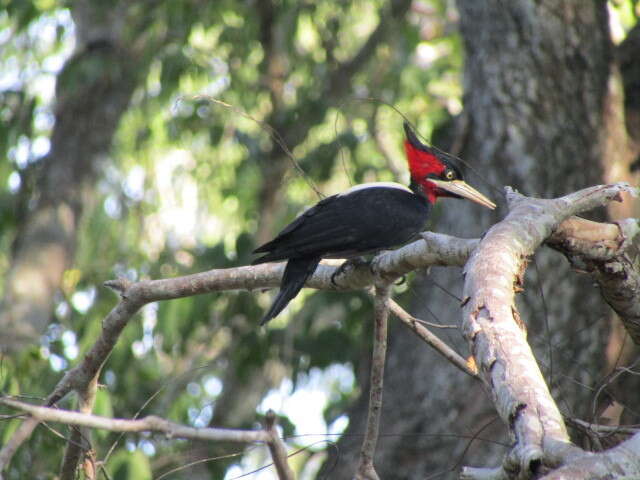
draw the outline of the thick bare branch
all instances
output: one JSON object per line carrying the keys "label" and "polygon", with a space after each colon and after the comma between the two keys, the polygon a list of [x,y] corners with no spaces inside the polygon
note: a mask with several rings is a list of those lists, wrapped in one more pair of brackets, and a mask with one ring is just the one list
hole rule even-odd
{"label": "thick bare branch", "polygon": [[546,243],[553,248],[563,253],[576,270],[590,274],[600,287],[603,298],[616,312],[635,344],[640,345],[640,271],[625,251],[640,230],[640,225],[636,219],[628,219],[612,224],[598,223],[575,217],[563,222]]}
{"label": "thick bare branch", "polygon": [[561,467],[540,478],[540,480],[582,480],[586,478],[614,480],[626,480],[634,478],[640,478],[640,433],[636,433],[633,437],[611,449],[597,453],[585,452],[572,458]]}
{"label": "thick bare branch", "polygon": [[374,308],[374,329],[372,359],[371,365],[369,403],[366,429],[355,476],[355,480],[379,480],[373,462],[378,436],[382,404],[384,369],[386,359],[387,339],[387,327],[388,321],[390,288],[388,284],[381,284],[376,286]]}
{"label": "thick bare branch", "polygon": [[[550,393],[526,339],[526,329],[519,316],[515,303],[515,290],[522,282],[526,260],[563,220],[581,211],[599,206],[613,199],[619,199],[621,192],[634,192],[626,184],[588,188],[555,200],[528,199],[507,188],[510,211],[507,217],[488,231],[472,254],[465,268],[465,283],[463,293],[463,332],[469,342],[482,377],[489,389],[497,411],[509,428],[515,443],[501,470],[492,470],[491,474],[498,478],[503,474],[527,476],[536,473],[542,465],[555,467],[580,450],[571,445],[562,417]],[[478,472],[466,469],[464,478],[492,478]]]}

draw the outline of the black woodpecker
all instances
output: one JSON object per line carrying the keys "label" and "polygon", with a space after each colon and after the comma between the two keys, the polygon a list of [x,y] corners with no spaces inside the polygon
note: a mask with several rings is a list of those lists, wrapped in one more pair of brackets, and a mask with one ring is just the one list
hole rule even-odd
{"label": "black woodpecker", "polygon": [[421,143],[409,125],[404,123],[406,138],[404,144],[411,176],[409,188],[401,184],[380,182],[357,185],[342,193],[325,198],[301,214],[272,240],[257,248],[254,253],[265,254],[252,263],[256,264],[287,260],[279,294],[259,324],[263,325],[278,315],[299,292],[309,277],[313,274],[322,258],[347,258],[399,246],[409,241],[422,230],[427,220],[431,207],[439,197],[465,198],[492,209],[497,205],[463,181],[461,172],[454,164],[450,155]]}

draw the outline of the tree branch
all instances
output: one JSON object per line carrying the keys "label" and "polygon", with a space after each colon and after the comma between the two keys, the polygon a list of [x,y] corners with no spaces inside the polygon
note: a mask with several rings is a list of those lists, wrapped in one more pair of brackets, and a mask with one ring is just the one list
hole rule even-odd
{"label": "tree branch", "polygon": [[389,303],[391,312],[406,326],[425,342],[453,364],[457,368],[468,375],[477,380],[481,380],[477,372],[470,368],[466,361],[448,345],[435,335],[427,328],[421,324],[419,320],[408,313],[398,304],[390,298]]}
{"label": "tree branch", "polygon": [[175,437],[206,440],[237,442],[247,443],[252,442],[261,442],[268,443],[270,439],[270,434],[263,430],[255,431],[250,431],[230,429],[206,428],[194,428],[175,423],[156,416],[149,416],[135,420],[111,418],[73,411],[33,405],[6,397],[0,397],[0,403],[10,407],[27,413],[40,421],[54,422],[120,432],[154,432],[165,433]]}
{"label": "tree branch", "polygon": [[272,454],[279,480],[293,480],[294,476],[286,460],[287,456],[286,449],[276,429],[276,417],[272,411],[268,411],[264,430],[251,431],[247,430],[212,428],[195,428],[175,423],[157,416],[148,416],[144,418],[135,420],[110,418],[72,411],[32,405],[6,397],[0,397],[0,403],[12,408],[28,413],[31,417],[40,421],[56,422],[71,425],[121,432],[150,432],[163,433],[171,437],[210,441],[219,441],[245,443],[254,443],[258,442],[267,444]]}
{"label": "tree branch", "polygon": [[355,476],[355,480],[380,480],[373,465],[373,460],[377,443],[382,405],[384,370],[387,345],[387,329],[389,308],[390,284],[378,284],[375,289],[374,316],[374,329],[372,359],[371,366],[369,404],[366,429]]}
{"label": "tree branch", "polygon": [[[284,263],[271,263],[262,265],[213,270],[176,278],[144,281],[132,283],[124,279],[106,281],[105,285],[119,293],[122,299],[103,321],[101,334],[79,364],[67,371],[44,403],[47,407],[55,404],[73,390],[80,392],[85,391],[98,375],[124,328],[141,307],[148,303],[225,290],[269,288],[278,286],[284,269]],[[375,260],[375,273],[383,278],[397,278],[417,268],[424,268],[434,265],[461,265],[475,244],[473,240],[463,240],[440,234],[424,234],[429,243],[419,240],[394,251],[381,254]],[[354,269],[338,277],[340,287],[330,280],[338,267],[321,264],[307,284],[308,287],[338,290],[360,289],[372,285],[376,277],[370,268],[365,266]],[[28,439],[38,424],[38,420],[31,418],[23,423],[0,451],[0,472],[6,467],[21,444]]]}
{"label": "tree branch", "polygon": [[[75,480],[77,467],[80,457],[84,455],[85,478],[90,479],[95,477],[95,461],[91,441],[91,431],[87,428],[80,428],[76,427],[71,429],[71,437],[67,444],[65,453],[60,473],[60,480]],[[97,390],[97,374],[86,387],[78,396],[78,411],[82,413],[89,414],[92,412]]]}
{"label": "tree branch", "polygon": [[[524,260],[551,232],[565,218],[584,209],[592,208],[616,197],[623,191],[633,191],[627,187],[618,185],[593,187],[553,201],[528,199],[509,192],[512,211],[506,219],[492,228],[489,242],[485,236],[481,244],[481,253],[476,252],[467,265],[463,325],[465,334],[470,341],[486,382],[494,378],[505,359],[515,360],[506,354],[514,351],[515,346],[524,343],[522,365],[528,368],[532,363],[540,375],[521,331],[513,326],[518,310],[505,309],[513,299],[512,286],[524,269]],[[182,277],[132,283],[122,279],[106,282],[105,285],[119,292],[122,299],[103,321],[101,334],[79,364],[66,373],[46,400],[45,405],[53,405],[73,390],[80,392],[88,391],[89,385],[97,380],[100,370],[116,343],[120,334],[135,313],[146,303],[226,290],[267,288],[278,286],[285,264],[264,264],[260,265],[208,271]],[[339,276],[337,286],[331,280],[336,266],[321,265],[307,283],[307,287],[337,290],[361,289],[380,281],[389,282],[413,270],[434,265],[463,265],[479,241],[460,239],[440,234],[424,233],[423,239],[391,252],[385,252],[374,258],[371,265],[354,268]],[[544,436],[540,430],[539,419],[532,419],[531,425],[521,420],[532,415],[531,402],[519,402],[521,392],[510,392],[504,378],[497,378],[498,382],[493,384],[501,415],[507,420],[524,445],[541,445],[537,441],[544,439],[567,439],[564,427],[556,412],[552,412]],[[400,319],[465,373],[473,375],[462,359],[444,345],[439,346],[431,334],[393,302],[389,305]],[[20,445],[28,439],[39,420],[31,418],[23,423],[0,451],[0,472],[4,469]],[[499,335],[506,341],[511,337],[522,337],[511,346],[507,345],[496,357],[496,340]],[[498,316],[485,316],[494,300]],[[543,381],[542,398],[544,403],[551,398]],[[494,265],[486,265],[486,255],[493,255]],[[531,459],[534,464],[539,452],[535,448]],[[500,231],[508,237],[515,233],[514,238],[500,238]],[[546,452],[551,444],[543,443]],[[505,328],[497,333],[497,325]],[[498,245],[509,246],[501,251]],[[472,302],[468,291],[475,296]]]}
{"label": "tree branch", "polygon": [[479,471],[467,468],[463,470],[464,478],[504,478],[503,475],[527,477],[538,472],[542,465],[556,467],[581,450],[571,444],[561,415],[550,393],[526,339],[526,328],[519,315],[515,302],[515,289],[522,284],[526,260],[562,221],[579,212],[594,208],[614,199],[620,199],[621,192],[636,192],[626,185],[615,185],[591,187],[555,200],[543,200],[526,198],[507,188],[507,195],[510,211],[506,218],[487,232],[465,266],[465,283],[463,293],[463,332],[469,343],[482,377],[489,390],[499,415],[508,426],[515,443],[501,469],[493,470],[490,477]]}
{"label": "tree branch", "polygon": [[572,458],[561,467],[540,478],[540,480],[582,480],[586,478],[614,480],[626,480],[640,477],[640,433],[636,433],[632,438],[606,451],[597,453],[585,452]]}
{"label": "tree branch", "polygon": [[640,346],[640,272],[626,252],[627,248],[636,234],[640,231],[640,226],[636,219],[628,219],[612,224],[602,224],[575,217],[565,221],[545,243],[551,247],[563,253],[575,269],[581,272],[589,273],[599,286],[603,297],[618,315],[634,343]]}
{"label": "tree branch", "polygon": [[287,454],[286,447],[279,434],[276,427],[277,422],[277,418],[273,410],[269,410],[266,415],[265,422],[265,430],[269,437],[268,445],[279,479],[284,480],[294,480],[295,476],[287,462]]}
{"label": "tree branch", "polygon": [[575,418],[567,418],[566,423],[570,425],[599,435],[608,436],[613,434],[632,435],[640,432],[640,427],[636,426],[622,425],[606,425],[591,423]]}

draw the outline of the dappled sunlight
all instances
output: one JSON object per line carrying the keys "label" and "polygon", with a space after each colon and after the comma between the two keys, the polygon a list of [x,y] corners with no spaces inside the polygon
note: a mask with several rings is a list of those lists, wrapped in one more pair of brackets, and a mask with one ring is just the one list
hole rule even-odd
{"label": "dappled sunlight", "polygon": [[[266,396],[258,407],[259,412],[264,413],[271,408],[278,414],[286,417],[296,426],[294,441],[300,444],[309,444],[325,438],[325,434],[339,434],[346,426],[344,420],[333,422],[329,430],[324,418],[323,414],[330,401],[334,401],[341,395],[353,389],[354,377],[351,367],[337,364],[323,370],[316,368],[311,369],[308,374],[301,375],[294,390],[293,385],[289,379],[285,379],[277,390],[273,390]],[[338,439],[332,436],[332,440]]]}
{"label": "dappled sunlight", "polygon": [[[555,10],[546,2],[457,2],[450,0],[324,0],[297,2],[172,1],[136,2],[70,2],[5,0],[0,11],[0,149],[6,162],[0,162],[0,395],[32,404],[55,404],[54,414],[90,412],[102,420],[160,418],[171,422],[168,429],[120,432],[93,425],[76,431],[54,420],[19,437],[26,420],[14,406],[2,405],[0,472],[8,478],[96,476],[139,479],[198,478],[270,480],[278,477],[267,444],[277,448],[275,431],[285,437],[286,460],[298,479],[352,478],[367,428],[367,397],[371,352],[383,343],[371,335],[383,309],[363,290],[384,279],[365,265],[337,286],[328,281],[336,263],[324,262],[295,299],[267,326],[258,325],[279,290],[281,265],[253,265],[255,249],[320,200],[366,182],[411,182],[403,141],[403,121],[408,120],[425,141],[449,152],[467,181],[501,206],[490,215],[450,198],[431,210],[428,229],[479,238],[508,211],[502,188],[506,183],[536,197],[550,198],[607,180],[637,184],[638,166],[637,110],[637,44],[632,43],[640,14],[638,1],[566,2]],[[390,286],[393,303],[380,433],[380,443],[371,457],[382,478],[425,476],[471,462],[501,465],[503,433],[530,415],[524,400],[482,440],[479,429],[496,411],[490,397],[470,398],[468,381],[450,363],[474,378],[503,365],[469,369],[465,339],[454,331],[459,322],[463,280],[457,265],[430,269],[429,249],[451,238],[428,233],[408,250],[384,257],[408,275],[404,284]],[[527,327],[535,360],[563,416],[596,423],[587,429],[569,423],[575,444],[605,450],[622,434],[599,435],[605,413],[618,423],[637,423],[637,377],[631,340],[623,324],[609,328],[610,311],[591,277],[570,270],[591,271],[593,265],[570,264],[548,248],[537,254],[522,285],[520,327],[512,323],[495,337]],[[345,244],[358,233],[365,215],[394,233],[400,212],[374,205],[367,198],[340,230],[334,220],[300,239],[286,258],[297,258],[322,233]],[[215,427],[252,433],[230,443],[198,437]],[[626,199],[611,211],[617,219],[635,216],[639,202]],[[425,319],[451,326],[427,336]],[[433,355],[404,325],[443,354],[447,361]],[[276,411],[278,426],[265,427],[268,410]],[[552,467],[542,455],[528,466]],[[611,252],[627,243],[617,237]]]}

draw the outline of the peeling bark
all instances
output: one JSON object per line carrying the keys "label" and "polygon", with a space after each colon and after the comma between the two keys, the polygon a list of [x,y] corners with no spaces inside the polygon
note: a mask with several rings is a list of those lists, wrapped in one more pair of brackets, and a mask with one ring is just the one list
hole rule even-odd
{"label": "peeling bark", "polygon": [[565,221],[547,242],[547,244],[565,254],[574,269],[580,272],[588,273],[597,283],[605,300],[618,315],[633,342],[640,346],[640,300],[637,295],[640,290],[640,274],[626,250],[640,229],[638,219],[630,219],[612,224],[594,223],[584,219],[576,218]]}
{"label": "peeling bark", "polygon": [[[539,472],[542,467],[554,468],[580,450],[572,446],[561,414],[553,398],[526,338],[526,330],[517,313],[514,285],[521,274],[524,262],[563,221],[576,213],[596,207],[603,200],[618,199],[621,191],[633,191],[628,187],[619,186],[610,188],[593,187],[555,200],[541,200],[527,199],[512,191],[507,192],[510,211],[507,217],[487,232],[465,266],[465,282],[463,296],[471,299],[464,305],[462,328],[497,411],[508,427],[513,445],[500,470],[509,478],[528,478]],[[465,478],[475,478],[468,470]]]}
{"label": "peeling bark", "polygon": [[[464,173],[472,183],[488,186],[514,185],[521,192],[539,197],[553,197],[603,181],[600,161],[604,158],[604,116],[612,54],[606,3],[575,0],[560,3],[544,1],[458,0],[459,24],[465,52],[464,110],[458,121],[460,128],[452,142],[462,148],[457,154],[471,165]],[[480,388],[466,376],[452,372],[436,353],[427,351],[410,335],[397,328],[389,337],[388,369],[402,371],[404,375],[385,378],[385,396],[396,407],[384,412],[381,431],[395,434],[381,439],[378,473],[384,478],[419,480],[438,472],[444,478],[454,478],[462,454],[466,463],[499,462],[505,452],[501,441],[506,438],[502,423],[494,420],[495,410]],[[525,279],[526,292],[518,298],[518,309],[528,325],[530,341],[547,377],[553,372],[551,387],[564,412],[576,416],[588,415],[593,392],[589,389],[600,375],[608,328],[602,317],[608,311],[588,278],[576,278],[554,252],[539,251]],[[412,285],[414,301],[409,313],[422,318],[434,316],[444,323],[454,323],[459,316],[457,300],[441,292],[434,282],[463,299],[460,273],[455,269],[431,269],[428,275],[420,274]],[[503,212],[486,212],[448,199],[434,209],[432,229],[461,237],[479,237]],[[339,443],[340,457],[330,456],[328,463],[338,459],[338,466],[331,471],[331,478],[348,479],[358,447],[347,435],[362,432],[365,403],[357,403],[353,409],[347,434]],[[459,352],[467,351],[466,343],[456,335],[437,334]],[[501,442],[468,441],[466,436],[475,434]],[[451,149],[434,138],[439,148]],[[540,289],[545,292],[545,305],[540,298]],[[423,415],[415,415],[416,407],[423,410]]]}

